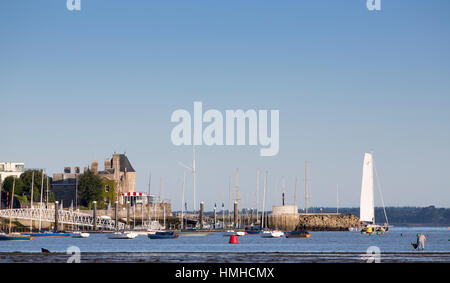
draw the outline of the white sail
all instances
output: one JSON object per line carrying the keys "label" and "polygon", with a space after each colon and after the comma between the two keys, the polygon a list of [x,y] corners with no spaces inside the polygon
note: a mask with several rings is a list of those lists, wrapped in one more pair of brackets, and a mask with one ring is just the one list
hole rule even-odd
{"label": "white sail", "polygon": [[371,153],[365,153],[364,160],[363,168],[362,183],[360,203],[360,220],[362,221],[374,223],[374,195],[373,162],[373,158]]}

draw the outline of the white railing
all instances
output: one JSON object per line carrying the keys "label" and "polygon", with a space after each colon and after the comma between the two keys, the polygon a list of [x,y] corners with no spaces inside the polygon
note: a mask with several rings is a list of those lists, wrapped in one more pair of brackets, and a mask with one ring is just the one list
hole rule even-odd
{"label": "white railing", "polygon": [[[21,208],[19,209],[6,209],[0,210],[0,217],[6,218],[10,218],[28,220],[47,222],[55,222],[55,209],[37,208]],[[94,217],[91,215],[77,211],[65,210],[58,210],[58,222],[62,224],[76,225],[83,226],[94,227]],[[97,216],[95,220],[97,228],[102,229],[115,229],[115,222],[114,220]],[[124,224],[118,221],[118,228],[121,229],[125,228]]]}

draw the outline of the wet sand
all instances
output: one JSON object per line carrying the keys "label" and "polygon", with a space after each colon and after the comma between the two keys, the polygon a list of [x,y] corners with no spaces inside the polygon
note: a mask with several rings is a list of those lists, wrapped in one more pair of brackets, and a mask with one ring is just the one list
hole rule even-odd
{"label": "wet sand", "polygon": [[[220,253],[198,252],[185,253],[181,252],[173,253],[175,252],[142,252],[144,253],[134,252],[130,253],[124,252],[103,252],[81,253],[80,258],[80,263],[196,263],[200,262],[217,263],[364,263],[371,259],[378,260],[382,263],[428,263],[426,262],[446,263],[450,263],[450,252],[429,252],[410,252],[382,253],[378,256],[352,252],[318,252],[284,253],[273,252],[267,253],[241,253],[237,252],[231,253]],[[0,253],[0,263],[66,263],[71,256],[65,253],[52,253],[48,254],[40,253]]]}

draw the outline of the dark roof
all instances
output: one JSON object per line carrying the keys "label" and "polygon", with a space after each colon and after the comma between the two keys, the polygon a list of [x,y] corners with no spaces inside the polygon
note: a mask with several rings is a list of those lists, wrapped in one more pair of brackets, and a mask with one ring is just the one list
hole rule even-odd
{"label": "dark roof", "polygon": [[131,165],[130,161],[128,159],[125,154],[120,154],[120,171],[124,173],[126,168],[126,172],[135,172],[135,171]]}

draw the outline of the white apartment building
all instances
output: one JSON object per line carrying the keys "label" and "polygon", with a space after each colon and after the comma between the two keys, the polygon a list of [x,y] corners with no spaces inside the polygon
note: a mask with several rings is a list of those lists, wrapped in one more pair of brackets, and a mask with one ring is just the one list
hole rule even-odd
{"label": "white apartment building", "polygon": [[12,176],[19,177],[24,171],[24,163],[22,162],[0,162],[0,183],[2,183],[8,176]]}

